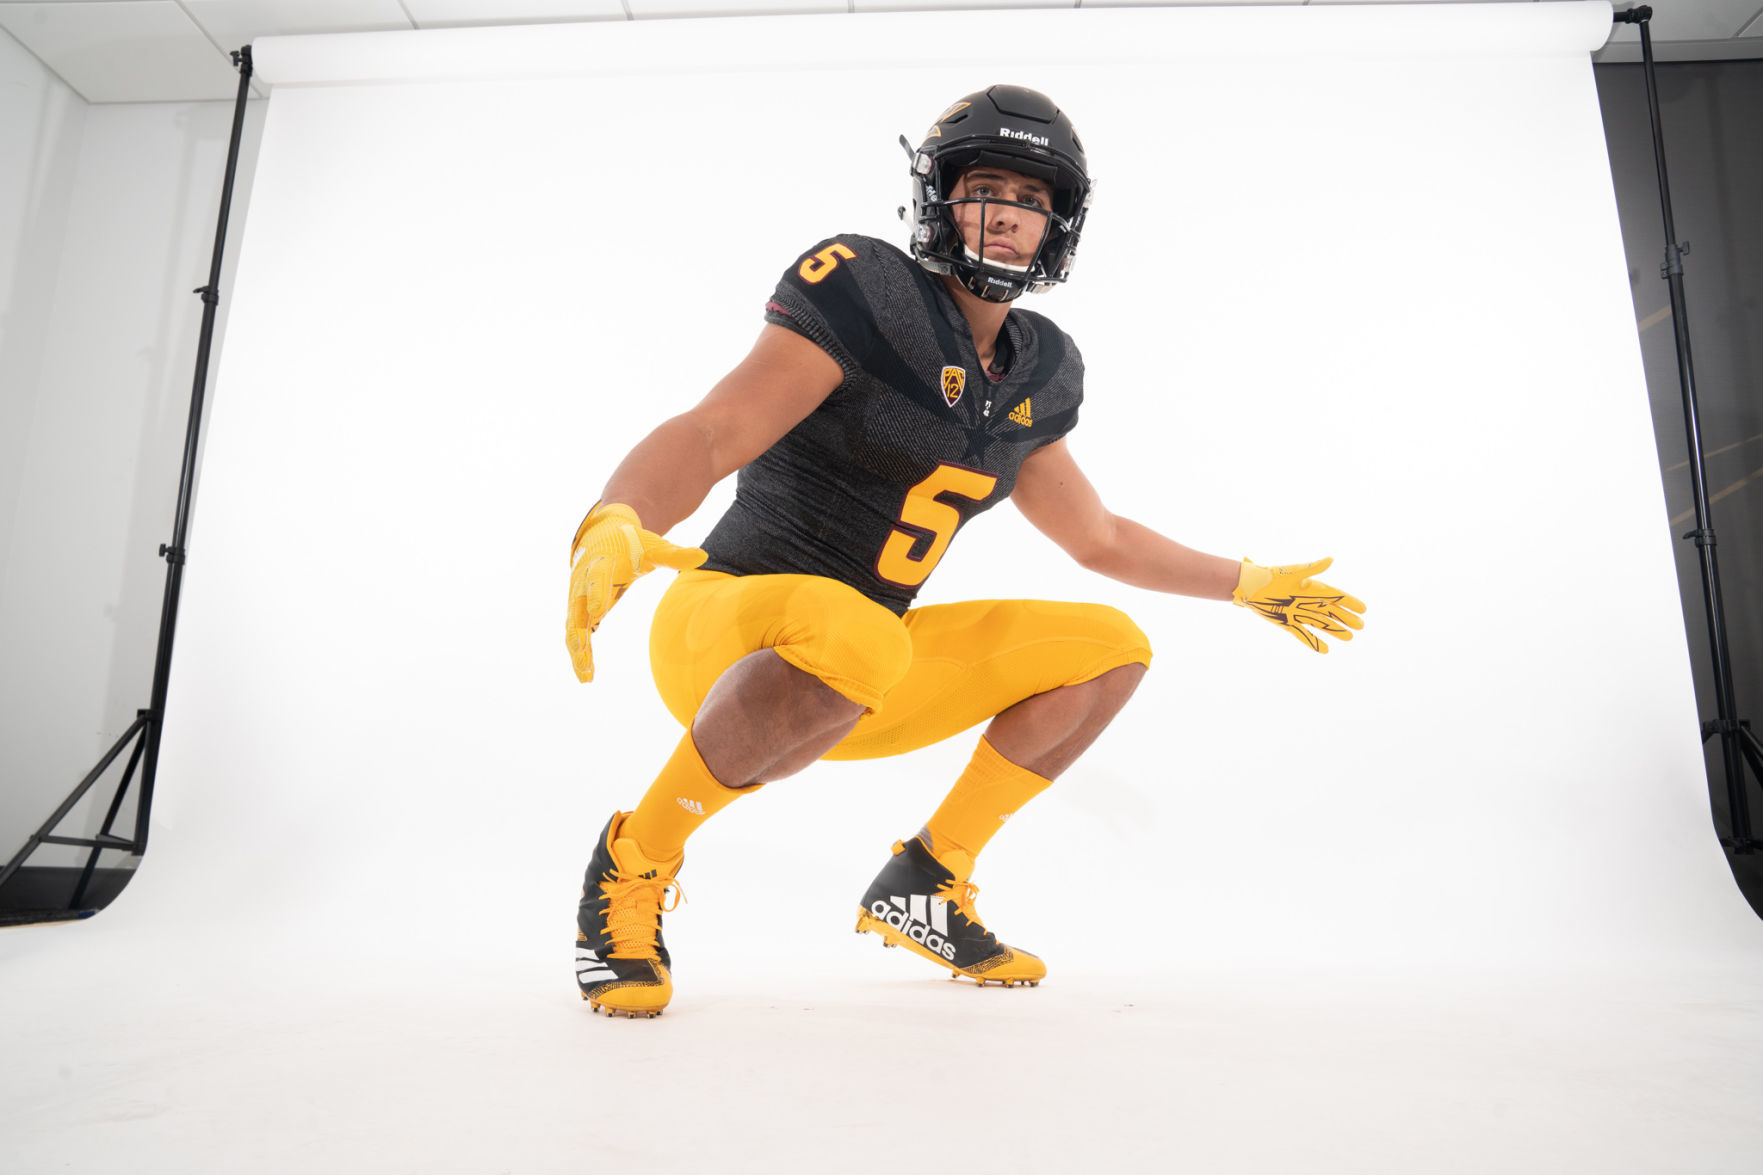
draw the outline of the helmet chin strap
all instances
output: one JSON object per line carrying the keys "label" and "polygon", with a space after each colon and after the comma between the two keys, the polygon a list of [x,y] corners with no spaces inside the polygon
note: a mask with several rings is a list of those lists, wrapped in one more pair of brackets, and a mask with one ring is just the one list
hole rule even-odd
{"label": "helmet chin strap", "polygon": [[1031,267],[1027,265],[1013,265],[984,258],[969,247],[964,244],[963,248],[967,259],[978,264],[989,267],[1006,270],[1018,274],[1027,274]]}

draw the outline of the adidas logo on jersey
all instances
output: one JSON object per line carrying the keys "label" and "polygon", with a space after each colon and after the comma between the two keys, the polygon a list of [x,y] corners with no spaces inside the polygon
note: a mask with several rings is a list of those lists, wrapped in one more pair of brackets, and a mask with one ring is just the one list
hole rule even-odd
{"label": "adidas logo on jersey", "polygon": [[1032,425],[1031,404],[1031,399],[1026,399],[1009,413],[1009,420],[1026,427]]}
{"label": "adidas logo on jersey", "polygon": [[920,945],[950,961],[955,959],[955,945],[947,940],[947,900],[914,893],[906,898],[891,896],[885,901],[879,898],[872,903],[869,912]]}
{"label": "adidas logo on jersey", "polygon": [[687,811],[695,815],[701,816],[705,815],[705,810],[700,802],[684,797],[677,797],[676,802]]}
{"label": "adidas logo on jersey", "polygon": [[1049,145],[1049,139],[1045,137],[1036,135],[1030,132],[1014,130],[1007,127],[1001,127],[999,132],[1002,136],[1026,142],[1036,146],[1045,147]]}

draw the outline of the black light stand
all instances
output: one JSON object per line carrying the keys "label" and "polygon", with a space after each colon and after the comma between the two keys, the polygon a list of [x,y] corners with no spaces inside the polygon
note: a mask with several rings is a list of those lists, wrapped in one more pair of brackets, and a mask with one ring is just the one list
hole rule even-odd
{"label": "black light stand", "polygon": [[1616,22],[1638,24],[1641,44],[1666,243],[1662,276],[1668,283],[1690,462],[1696,528],[1682,537],[1694,540],[1698,549],[1713,665],[1717,718],[1702,724],[1703,742],[1719,734],[1721,740],[1731,823],[1731,838],[1723,842],[1732,854],[1748,854],[1758,847],[1751,837],[1745,786],[1745,764],[1763,783],[1763,748],[1748,722],[1737,715],[1716,553],[1716,538],[1710,513],[1698,420],[1683,281],[1682,257],[1690,251],[1688,242],[1677,244],[1672,214],[1649,24],[1653,9],[1639,6],[1613,14]]}
{"label": "black light stand", "polygon": [[[146,849],[180,591],[210,350],[217,307],[224,245],[252,70],[251,48],[247,46],[230,54],[240,77],[208,285],[196,289],[204,305],[172,542],[158,549],[168,564],[149,709],[138,711],[135,721],[16,855],[0,871],[1,887],[39,846],[53,844],[87,847],[92,850],[67,908],[77,909],[84,897],[101,853],[108,849],[139,855]],[[98,836],[91,838],[55,836],[52,832],[131,742],[135,744]],[[132,838],[119,837],[111,832],[137,767],[142,770]]]}

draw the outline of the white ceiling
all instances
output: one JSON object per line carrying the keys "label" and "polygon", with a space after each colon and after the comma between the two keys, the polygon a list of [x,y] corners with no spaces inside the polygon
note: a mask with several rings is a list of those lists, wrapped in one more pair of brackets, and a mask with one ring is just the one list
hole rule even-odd
{"label": "white ceiling", "polygon": [[[1053,7],[1098,7],[1169,3],[1173,0],[0,0],[0,26],[90,102],[191,101],[235,98],[238,81],[229,53],[263,35],[394,30],[523,23],[898,10]],[[1763,58],[1763,0],[1661,0],[1650,23],[1658,60]],[[1638,29],[1618,24],[1610,44],[1594,56],[1600,61],[1639,61]],[[1211,3],[1304,3],[1375,2],[1379,0],[1207,0]]]}

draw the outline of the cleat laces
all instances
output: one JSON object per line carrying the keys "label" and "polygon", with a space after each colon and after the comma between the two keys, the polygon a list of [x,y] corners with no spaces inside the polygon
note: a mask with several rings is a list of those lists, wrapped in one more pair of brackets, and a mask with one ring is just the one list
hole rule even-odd
{"label": "cleat laces", "polygon": [[686,897],[675,879],[652,875],[630,877],[615,875],[601,883],[606,905],[606,935],[614,945],[608,956],[613,958],[658,960],[657,942],[660,915],[675,910]]}
{"label": "cleat laces", "polygon": [[946,899],[953,904],[956,910],[971,922],[983,928],[984,924],[975,907],[979,887],[972,882],[951,880],[938,890],[936,896]]}

